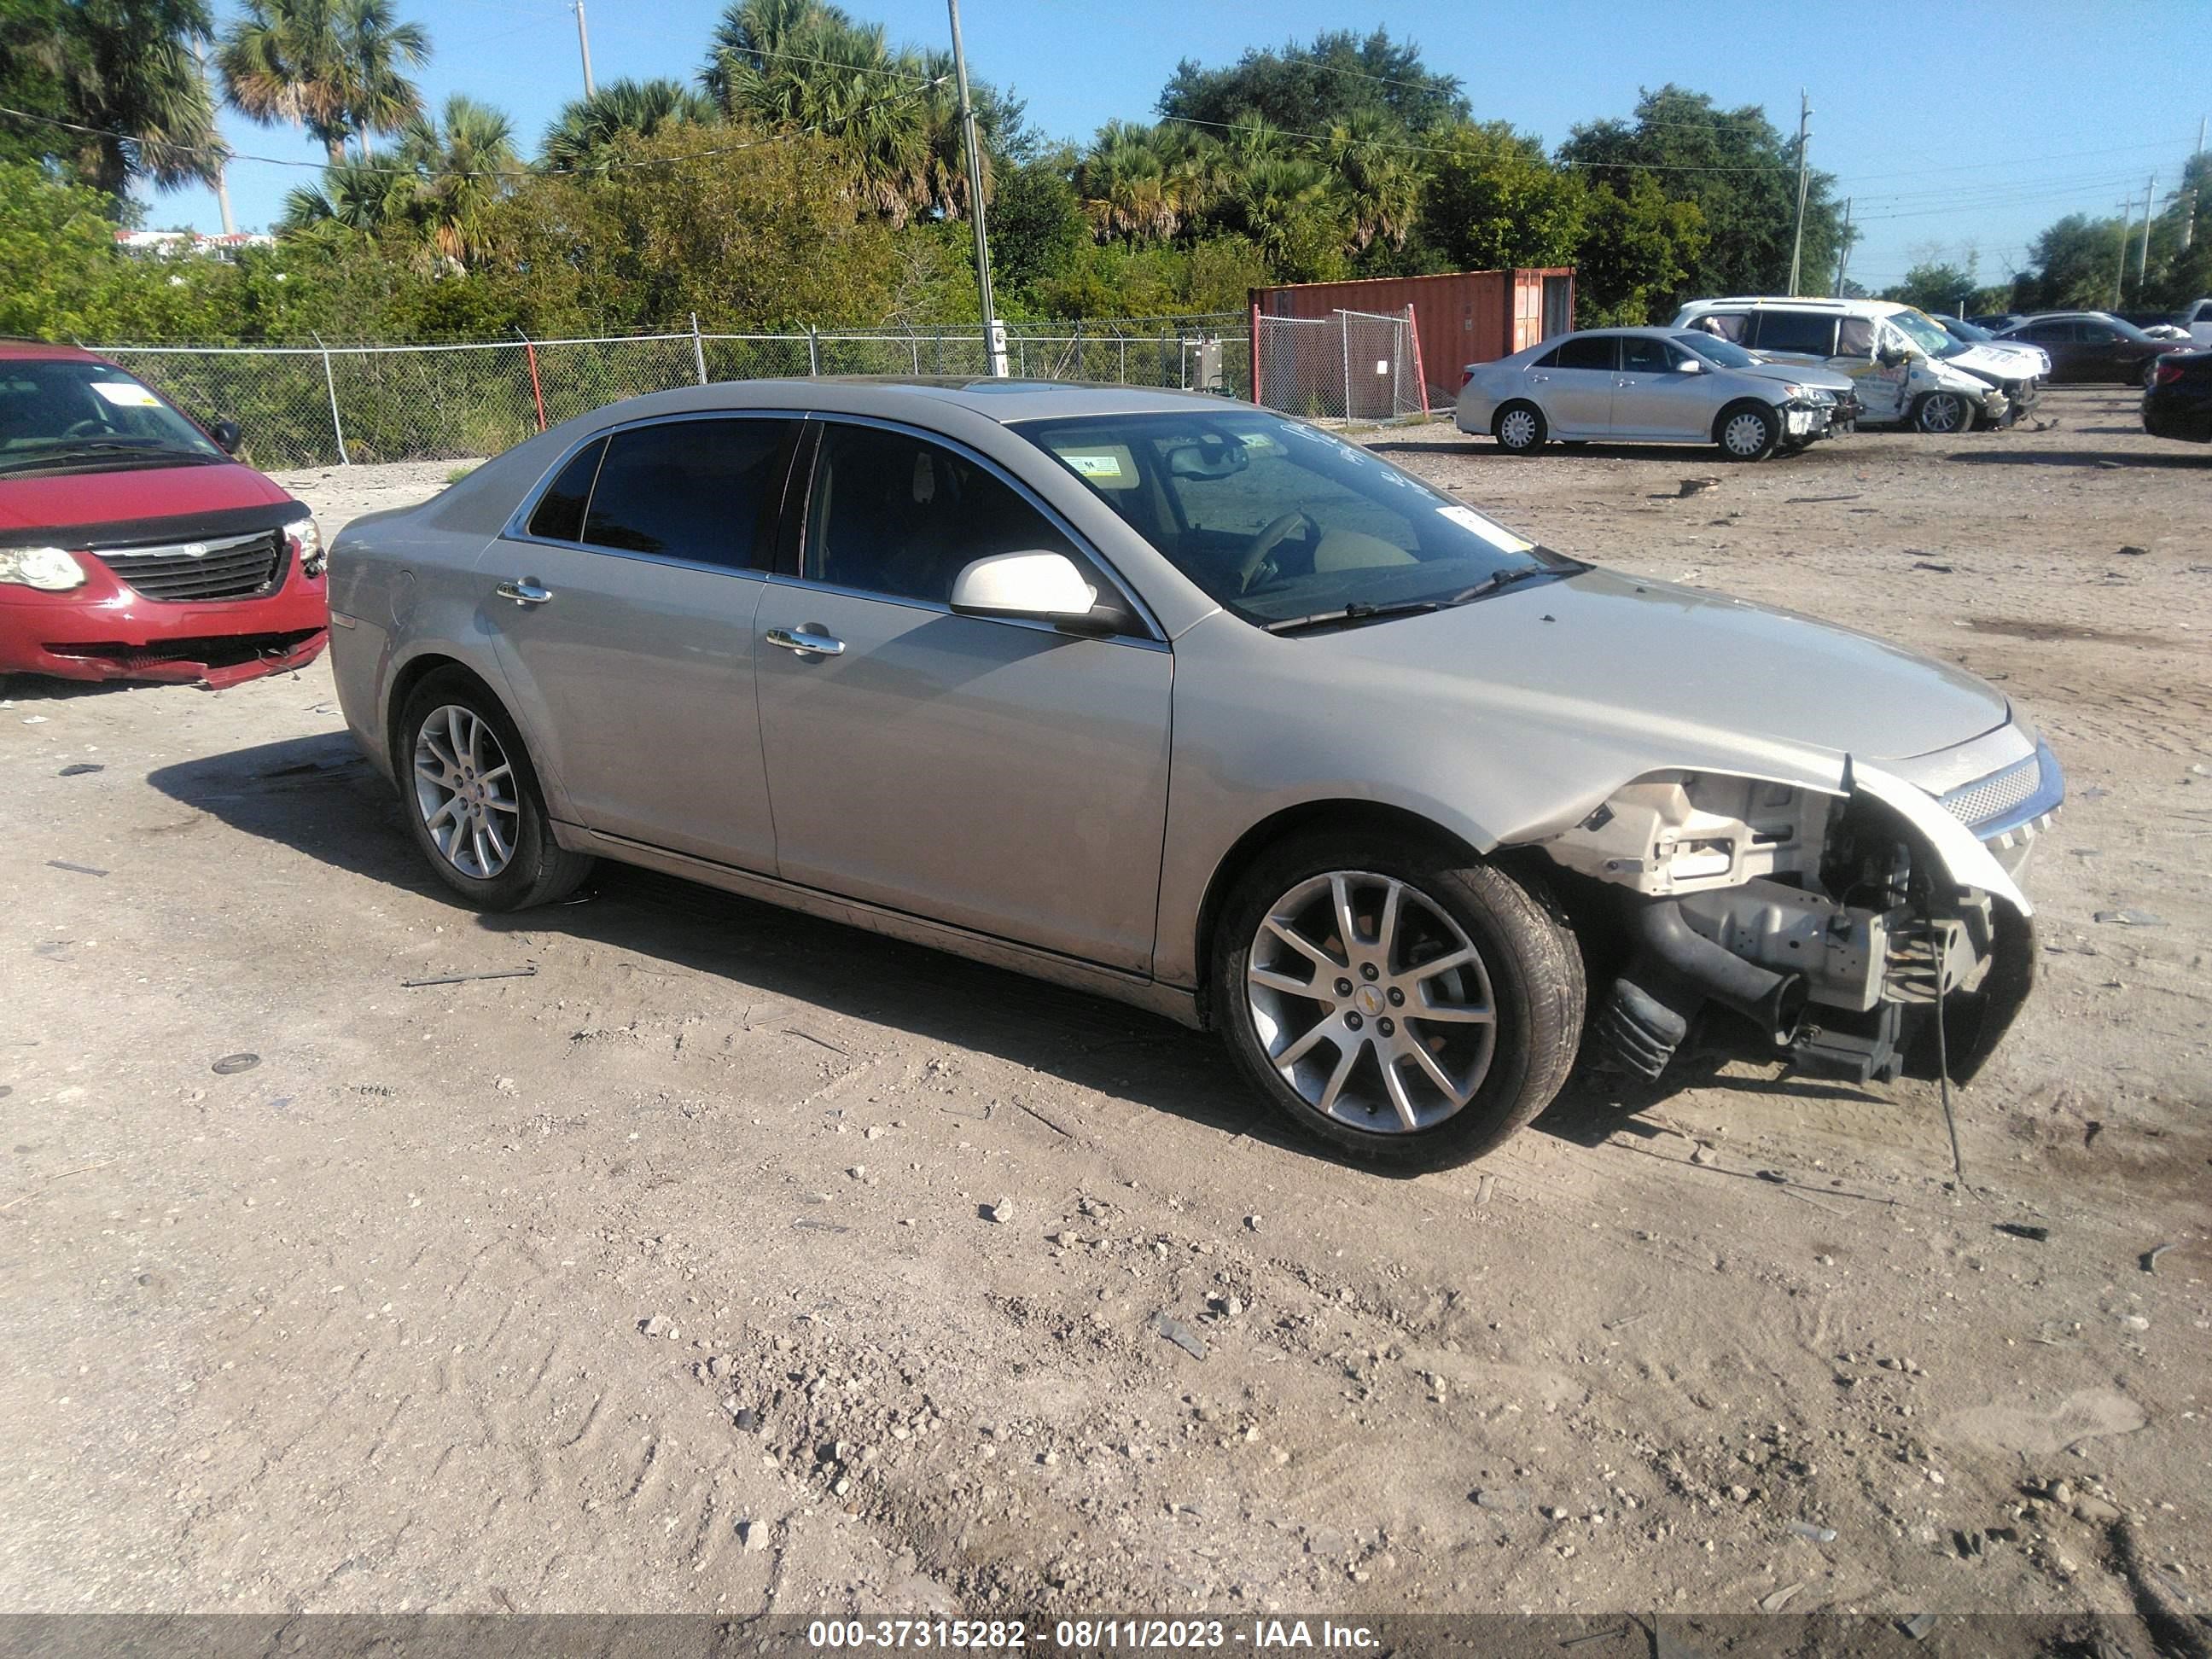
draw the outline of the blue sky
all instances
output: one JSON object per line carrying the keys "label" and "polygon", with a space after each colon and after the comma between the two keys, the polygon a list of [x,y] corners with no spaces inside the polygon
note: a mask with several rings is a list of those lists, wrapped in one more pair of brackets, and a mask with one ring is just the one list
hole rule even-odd
{"label": "blue sky", "polygon": [[[972,73],[1021,93],[1034,122],[1052,136],[1084,139],[1109,117],[1146,118],[1179,58],[1225,64],[1248,46],[1379,23],[1419,43],[1431,66],[1461,76],[1479,118],[1504,118],[1555,145],[1576,122],[1629,113],[1641,88],[1674,81],[1734,105],[1760,103],[1779,126],[1794,126],[1800,85],[1810,91],[1814,165],[1837,173],[1865,236],[1851,257],[1850,276],[1877,289],[1922,257],[1978,260],[1985,281],[2008,276],[2038,230],[2066,212],[2112,213],[2156,172],[2161,197],[2177,179],[2211,102],[2203,0],[2142,0],[2124,9],[2032,0],[1911,4],[1601,0],[1409,0],[1358,6],[1286,0],[1260,5],[1196,0],[963,0],[963,21]],[[527,148],[580,84],[574,15],[561,0],[404,0],[398,9],[428,27],[435,53],[421,81],[432,102],[461,90],[507,111]],[[718,0],[586,0],[595,79],[691,75],[701,64]],[[231,198],[241,228],[265,228],[290,185],[314,179],[314,170],[238,161],[231,170]],[[844,0],[848,12],[884,20],[894,40],[943,45],[948,31],[942,0]],[[225,134],[239,151],[319,163],[320,150],[301,136],[224,115]],[[148,222],[220,228],[212,192],[198,188],[156,197]]]}

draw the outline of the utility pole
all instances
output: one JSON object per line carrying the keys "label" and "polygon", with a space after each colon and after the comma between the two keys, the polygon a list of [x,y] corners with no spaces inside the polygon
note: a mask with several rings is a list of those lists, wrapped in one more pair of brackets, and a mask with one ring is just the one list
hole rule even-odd
{"label": "utility pole", "polygon": [[2123,301],[2123,284],[2134,208],[2132,194],[2120,204],[2123,216],[2119,240],[2119,256],[2116,269],[2112,310],[2118,311]]}
{"label": "utility pole", "polygon": [[[2199,199],[2203,192],[2202,175],[2200,172],[2197,182],[2191,186],[2188,216],[2183,222],[2182,248],[2185,252],[2193,246],[2193,235]],[[2206,143],[2206,117],[2200,116],[2199,134],[2192,160],[2203,155]]]}
{"label": "utility pole", "polygon": [[2147,281],[2147,265],[2156,175],[2154,171],[2147,184],[2142,232],[2138,259],[2138,301]]}
{"label": "utility pole", "polygon": [[[228,237],[235,234],[235,226],[227,186],[225,155],[219,150],[215,158],[215,171],[212,184],[218,208],[223,235]],[[203,82],[207,80],[203,46],[196,38],[192,44],[192,51]],[[216,102],[211,87],[210,92],[211,104]]]}
{"label": "utility pole", "polygon": [[1851,237],[1850,225],[1852,209],[1852,198],[1845,198],[1842,232],[1838,247],[1835,281],[1833,293],[1838,297],[1843,297],[1845,271]]}
{"label": "utility pole", "polygon": [[1798,143],[1799,158],[1796,216],[1788,293],[1792,296],[1798,295],[1804,214],[1808,189],[1807,153],[1809,137],[1809,117],[1812,112],[1807,91],[1801,88],[1801,122]]}
{"label": "utility pole", "polygon": [[969,211],[972,221],[980,309],[993,377],[1005,378],[1008,371],[1004,342],[995,314],[989,267],[983,185],[975,122],[969,94],[957,0],[948,0],[960,120],[962,125],[969,191]]}
{"label": "utility pole", "polygon": [[573,0],[578,34],[583,83],[586,97],[590,98],[595,94],[588,38],[585,0]]}

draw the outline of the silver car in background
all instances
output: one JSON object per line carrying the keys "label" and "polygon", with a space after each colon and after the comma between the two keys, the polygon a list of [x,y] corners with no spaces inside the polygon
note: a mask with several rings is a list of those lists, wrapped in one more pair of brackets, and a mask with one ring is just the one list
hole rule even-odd
{"label": "silver car in background", "polygon": [[1208,396],[1011,381],[939,385],[794,380],[703,386],[617,404],[531,439],[420,506],[356,519],[331,551],[332,661],[347,724],[398,788],[408,830],[440,878],[467,904],[508,911],[561,897],[601,858],[654,869],[1133,1003],[1222,1034],[1246,1077],[1293,1122],[1361,1157],[1420,1165],[1478,1156],[1540,1111],[1584,1048],[1656,1077],[1696,1026],[1766,1059],[1864,1081],[1935,1066],[1971,1077],[2024,1000],[2035,957],[2021,864],[2063,787],[2047,748],[1990,685],[1872,637],[1709,593],[1610,573],[1533,544],[1363,448],[1311,426]]}
{"label": "silver car in background", "polygon": [[1468,365],[1454,417],[1462,432],[1491,435],[1511,454],[1534,454],[1549,440],[1712,444],[1729,459],[1751,461],[1800,448],[1830,434],[1835,416],[1834,397],[1801,377],[1777,377],[1754,361],[1734,367],[1711,356],[1705,345],[1726,343],[1677,329],[1627,328],[1585,331],[1557,337],[1493,362]]}

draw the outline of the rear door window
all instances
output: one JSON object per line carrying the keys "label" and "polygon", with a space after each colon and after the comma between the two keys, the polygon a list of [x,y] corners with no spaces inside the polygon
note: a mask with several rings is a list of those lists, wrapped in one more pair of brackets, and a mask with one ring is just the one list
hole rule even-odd
{"label": "rear door window", "polygon": [[1562,343],[1556,355],[1556,367],[1562,369],[1588,369],[1610,372],[1615,368],[1615,336],[1595,336],[1572,338]]}
{"label": "rear door window", "polygon": [[668,422],[618,430],[610,436],[589,499],[580,539],[588,545],[737,569],[768,562],[796,422],[779,419],[723,418]]}
{"label": "rear door window", "polygon": [[1835,355],[1836,318],[1828,314],[1771,308],[1759,313],[1755,348],[1762,351],[1826,357]]}
{"label": "rear door window", "polygon": [[573,542],[580,539],[591,489],[606,447],[605,437],[589,442],[569,460],[541,497],[526,526],[530,535],[553,540]]}

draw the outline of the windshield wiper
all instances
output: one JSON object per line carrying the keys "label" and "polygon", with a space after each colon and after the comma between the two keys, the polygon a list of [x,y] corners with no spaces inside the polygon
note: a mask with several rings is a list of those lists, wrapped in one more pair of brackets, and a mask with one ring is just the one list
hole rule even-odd
{"label": "windshield wiper", "polygon": [[1480,581],[1453,595],[1446,603],[1456,605],[1483,597],[1522,581],[1541,577],[1561,576],[1574,573],[1549,566],[1527,566],[1504,568],[1495,572]]}
{"label": "windshield wiper", "polygon": [[70,469],[97,457],[112,454],[124,454],[168,460],[188,461],[194,464],[210,464],[222,458],[161,441],[108,439],[75,441],[58,444],[52,448],[0,457],[0,471],[20,471],[46,468]]}
{"label": "windshield wiper", "polygon": [[1264,630],[1272,634],[1290,634],[1328,626],[1346,626],[1400,616],[1436,611],[1443,607],[1434,599],[1380,605],[1353,601],[1340,608],[1296,617],[1280,619],[1262,624]]}

